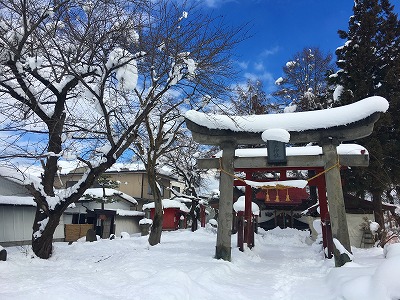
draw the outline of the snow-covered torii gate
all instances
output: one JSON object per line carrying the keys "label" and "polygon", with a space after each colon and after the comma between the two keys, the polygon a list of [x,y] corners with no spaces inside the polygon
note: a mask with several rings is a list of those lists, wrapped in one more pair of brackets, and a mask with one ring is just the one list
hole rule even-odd
{"label": "snow-covered torii gate", "polygon": [[[325,173],[327,196],[332,228],[332,236],[338,240],[349,253],[351,252],[349,234],[346,226],[339,226],[347,223],[339,168],[335,168],[338,157],[336,147],[343,141],[353,141],[367,136],[372,133],[374,124],[379,118],[380,113],[385,112],[388,108],[388,102],[383,97],[373,96],[345,106],[324,110],[283,114],[277,114],[242,116],[213,115],[191,110],[185,114],[186,124],[191,131],[194,140],[202,144],[211,145],[218,145],[223,151],[222,157],[220,161],[222,170],[220,178],[220,192],[219,215],[216,250],[215,258],[231,261],[231,233],[234,178],[230,174],[234,174],[234,160],[235,150],[238,145],[246,145],[263,144],[262,133],[267,130],[278,129],[287,131],[290,135],[290,144],[316,142],[321,146],[323,153],[324,169],[330,171]],[[336,249],[334,253],[336,266],[340,266],[351,259],[340,249]]]}
{"label": "snow-covered torii gate", "polygon": [[[318,205],[320,210],[323,244],[326,257],[331,258],[332,243],[331,236],[328,232],[327,223],[329,219],[325,180],[324,161],[322,154],[322,148],[318,146],[308,146],[296,147],[292,146],[286,148],[286,161],[285,165],[277,165],[268,161],[268,148],[241,148],[235,150],[234,165],[235,172],[240,172],[245,174],[245,180],[236,178],[234,186],[245,186],[245,192],[244,227],[244,231],[238,237],[238,247],[243,250],[243,241],[251,249],[254,245],[254,237],[252,211],[252,188],[260,188],[265,191],[269,188],[276,190],[276,186],[278,185],[287,191],[286,195],[289,195],[288,189],[296,187],[301,188],[308,184],[317,188]],[[367,149],[362,146],[355,144],[342,144],[337,147],[338,158],[341,168],[350,167],[367,167],[369,164],[369,155]],[[220,169],[220,159],[222,151],[217,154],[215,158],[202,158],[197,160],[197,165],[199,169]],[[287,171],[292,170],[302,170],[313,171],[316,173],[313,177],[306,180],[293,180],[287,181]],[[273,172],[279,174],[279,181],[274,180],[261,180],[256,182],[252,181],[254,172]],[[270,204],[284,203],[285,207],[294,204],[290,199],[282,202],[276,200],[273,202],[266,201],[267,207]]]}

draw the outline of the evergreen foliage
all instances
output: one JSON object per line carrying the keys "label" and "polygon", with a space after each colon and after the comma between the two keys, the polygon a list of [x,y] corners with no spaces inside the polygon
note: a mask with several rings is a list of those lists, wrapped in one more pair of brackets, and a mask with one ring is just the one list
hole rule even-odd
{"label": "evergreen foliage", "polygon": [[379,201],[381,197],[399,183],[400,173],[399,161],[400,145],[398,137],[400,132],[399,124],[400,70],[400,25],[397,15],[393,12],[393,7],[388,0],[366,0],[364,1],[356,1],[353,9],[354,15],[350,18],[348,31],[339,30],[338,32],[341,38],[346,40],[344,46],[338,48],[336,52],[339,71],[331,77],[341,91],[337,98],[337,106],[351,103],[367,97],[378,95],[386,98],[389,102],[389,111],[381,116],[375,127],[372,135],[357,142],[363,145],[368,149],[370,156],[370,164],[368,168],[349,170],[345,172],[345,188],[362,196],[368,191],[372,194],[374,202]]}
{"label": "evergreen foliage", "polygon": [[102,209],[104,209],[104,204],[107,203],[113,203],[119,201],[118,197],[116,197],[119,193],[115,193],[111,195],[107,195],[106,190],[107,189],[115,189],[119,187],[119,182],[114,180],[108,175],[101,174],[103,175],[100,175],[96,182],[98,186],[102,189],[102,196],[97,196],[90,194],[86,194],[84,195],[85,199],[92,200],[102,204]]}

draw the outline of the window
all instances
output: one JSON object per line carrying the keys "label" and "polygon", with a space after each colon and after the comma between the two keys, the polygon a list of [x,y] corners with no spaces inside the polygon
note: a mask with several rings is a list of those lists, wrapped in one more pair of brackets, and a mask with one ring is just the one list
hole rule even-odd
{"label": "window", "polygon": [[86,222],[86,214],[73,214],[72,219],[72,224],[85,224]]}
{"label": "window", "polygon": [[[161,196],[164,196],[164,186],[161,186],[159,185]],[[147,190],[148,195],[153,195],[153,193],[150,185],[148,185],[148,192]]]}
{"label": "window", "polygon": [[179,193],[180,193],[180,187],[176,186],[172,186],[172,189]]}
{"label": "window", "polygon": [[70,180],[72,181],[67,181],[66,184],[66,188],[70,188],[71,187],[77,183],[78,183],[78,181],[74,181]]}

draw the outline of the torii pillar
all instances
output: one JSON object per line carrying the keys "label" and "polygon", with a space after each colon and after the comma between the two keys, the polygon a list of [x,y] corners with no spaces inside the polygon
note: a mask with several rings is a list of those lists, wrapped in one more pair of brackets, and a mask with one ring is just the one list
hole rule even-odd
{"label": "torii pillar", "polygon": [[224,142],[219,145],[223,151],[221,162],[221,168],[225,171],[221,171],[219,188],[220,190],[220,196],[218,216],[217,238],[215,258],[230,261],[231,259],[231,240],[232,222],[233,216],[232,212],[233,202],[233,195],[234,177],[230,174],[234,174],[234,157],[236,146],[235,142]]}
{"label": "torii pillar", "polygon": [[[343,191],[342,187],[339,162],[338,160],[337,147],[340,143],[335,139],[329,139],[321,144],[325,163],[324,170],[330,170],[325,173],[326,188],[328,197],[330,220],[332,231],[332,237],[338,240],[349,253],[351,248],[349,235],[347,226],[340,226],[340,224],[347,224],[346,212],[345,211]],[[334,251],[335,265],[337,266],[341,266],[352,260],[350,258],[346,253],[340,253],[336,246]]]}

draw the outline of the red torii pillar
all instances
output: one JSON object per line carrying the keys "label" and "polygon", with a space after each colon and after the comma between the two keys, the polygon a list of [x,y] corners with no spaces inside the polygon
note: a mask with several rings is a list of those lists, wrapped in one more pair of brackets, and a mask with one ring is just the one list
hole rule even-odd
{"label": "red torii pillar", "polygon": [[[252,212],[252,187],[248,185],[245,185],[245,205],[244,220],[245,218],[244,227],[244,243],[247,243],[247,246],[250,248],[254,247],[254,236]],[[246,172],[246,179],[248,180],[252,180],[252,173],[254,172]]]}
{"label": "red torii pillar", "polygon": [[200,204],[200,217],[201,227],[205,227],[206,221],[206,217],[205,206],[204,204]]}
{"label": "red torii pillar", "polygon": [[[332,258],[333,252],[332,237],[328,207],[328,203],[326,193],[326,187],[325,178],[324,174],[322,174],[311,180],[310,180],[309,184],[317,187],[319,208],[320,208],[320,215],[322,232],[323,244],[324,253],[327,258]],[[323,172],[323,168],[315,169],[317,174]]]}

